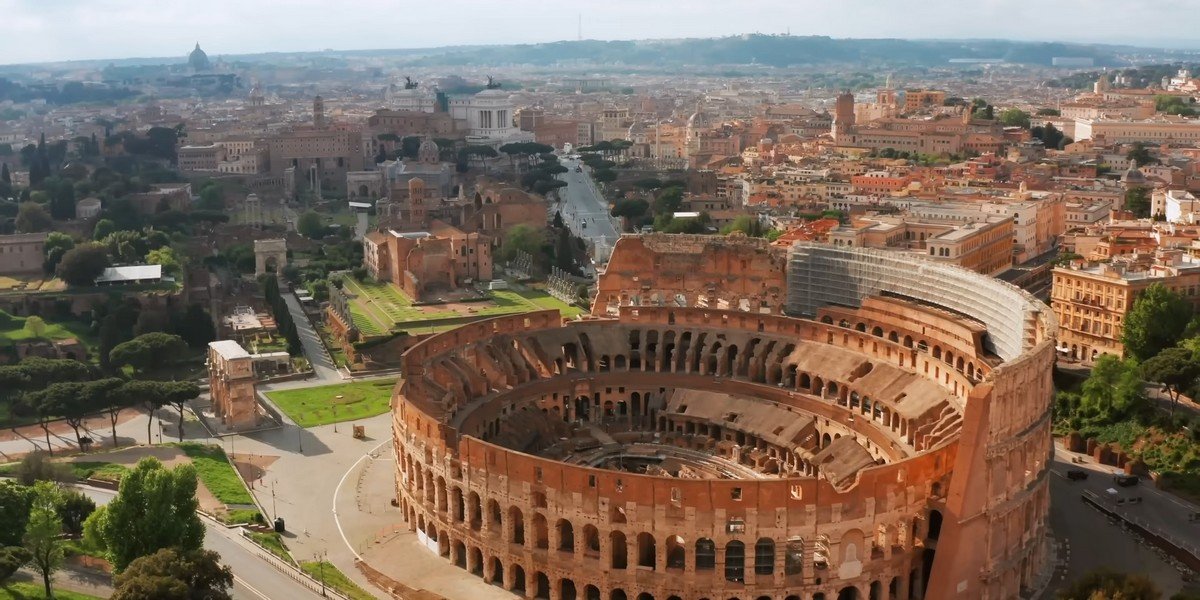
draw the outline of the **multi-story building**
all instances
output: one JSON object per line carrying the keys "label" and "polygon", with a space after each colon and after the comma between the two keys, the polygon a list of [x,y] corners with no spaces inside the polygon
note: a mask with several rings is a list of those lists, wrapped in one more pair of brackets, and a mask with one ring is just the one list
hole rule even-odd
{"label": "multi-story building", "polygon": [[311,189],[344,190],[347,172],[364,170],[364,151],[361,132],[357,130],[327,130],[303,129],[278,134],[267,138],[266,142],[269,148],[271,174],[284,175],[288,169],[294,169],[297,185]]}
{"label": "multi-story building", "polygon": [[1109,143],[1132,143],[1139,142],[1157,144],[1174,144],[1194,145],[1200,142],[1200,120],[1173,116],[1159,116],[1149,119],[1129,119],[1102,117],[1087,119],[1075,119],[1075,140],[1102,139]]}
{"label": "multi-story building", "polygon": [[1122,341],[1124,321],[1138,295],[1153,284],[1158,283],[1181,294],[1195,305],[1200,306],[1200,260],[1175,249],[1160,249],[1151,254],[1138,254],[1115,257],[1108,262],[1093,263],[1084,261],[1054,269],[1051,305],[1057,316],[1059,327],[1058,341],[1060,354],[1091,364],[1101,353],[1122,357],[1126,354]]}
{"label": "multi-story building", "polygon": [[179,170],[186,172],[202,172],[217,171],[219,164],[226,158],[226,151],[220,143],[209,143],[198,145],[186,145],[179,148],[177,152]]}
{"label": "multi-story building", "polygon": [[392,283],[402,289],[409,297],[419,301],[427,298],[429,294],[453,290],[471,282],[491,280],[492,276],[491,239],[479,233],[468,233],[435,220],[430,231],[399,232],[394,230],[375,231],[364,237],[364,265],[375,279]]}
{"label": "multi-story building", "polygon": [[41,271],[45,260],[44,249],[45,241],[47,237],[47,233],[26,233],[28,234],[0,235],[0,275],[20,274]]}
{"label": "multi-story building", "polygon": [[963,223],[906,216],[881,216],[857,218],[854,223],[831,230],[828,235],[829,242],[836,246],[878,248],[920,254],[931,260],[953,264],[984,274],[993,275],[1012,267],[1014,236],[1012,219],[993,215],[981,215],[978,219]]}

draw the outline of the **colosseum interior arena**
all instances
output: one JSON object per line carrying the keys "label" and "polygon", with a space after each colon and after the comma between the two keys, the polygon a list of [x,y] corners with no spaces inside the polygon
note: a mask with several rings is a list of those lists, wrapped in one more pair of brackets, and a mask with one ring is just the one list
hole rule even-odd
{"label": "colosseum interior arena", "polygon": [[619,239],[589,318],[564,322],[555,310],[479,321],[429,338],[407,351],[393,404],[398,502],[407,523],[429,551],[517,596],[558,600],[796,600],[1017,598],[1029,593],[1045,574],[1054,318],[1047,307],[1009,285],[959,269],[878,251],[801,244],[782,251],[748,238],[654,235]]}

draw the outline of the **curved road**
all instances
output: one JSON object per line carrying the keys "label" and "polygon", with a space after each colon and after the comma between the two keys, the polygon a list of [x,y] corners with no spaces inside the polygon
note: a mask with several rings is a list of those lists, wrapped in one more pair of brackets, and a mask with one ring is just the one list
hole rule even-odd
{"label": "curved road", "polygon": [[[284,599],[319,600],[321,596],[272,567],[267,561],[259,557],[257,549],[239,536],[236,529],[229,529],[212,523],[202,518],[206,528],[204,548],[220,553],[223,563],[231,567],[235,580],[231,592],[234,600],[279,600]],[[81,485],[79,489],[90,497],[98,504],[106,504],[115,496],[115,492]]]}

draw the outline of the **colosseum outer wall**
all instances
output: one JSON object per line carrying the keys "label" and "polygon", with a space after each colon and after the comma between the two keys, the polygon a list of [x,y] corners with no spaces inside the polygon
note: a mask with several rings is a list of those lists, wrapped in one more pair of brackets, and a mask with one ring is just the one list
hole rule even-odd
{"label": "colosseum outer wall", "polygon": [[[878,265],[891,259],[871,252],[806,246],[787,260],[789,306],[813,317],[827,302],[853,307],[868,295],[891,292],[948,307],[990,326],[982,342],[999,356],[994,362],[964,371],[961,355],[975,333],[931,312],[908,326],[947,335],[960,357],[957,367],[926,344],[883,334],[887,327],[904,327],[903,319],[884,316],[890,304],[872,305],[882,320],[858,327],[738,311],[736,299],[727,309],[626,306],[637,280],[621,281],[601,313],[619,318],[562,324],[555,310],[491,319],[434,336],[409,350],[394,406],[394,443],[398,459],[397,490],[405,518],[430,549],[471,572],[528,598],[621,600],[725,598],[831,600],[852,589],[852,598],[1015,598],[1044,572],[1048,487],[1053,316],[1044,306],[1008,286],[990,287],[953,269],[927,263]],[[513,410],[557,391],[605,400],[637,390],[647,393],[641,409],[650,412],[652,389],[710,389],[739,393],[825,421],[826,427],[856,438],[885,463],[859,471],[850,487],[836,487],[822,477],[746,479],[674,479],[570,464],[509,449],[485,440],[503,420],[520,418]],[[802,387],[799,374],[766,369],[767,353],[711,368],[689,349],[633,368],[618,341],[631,329],[707,333],[730,340],[748,336],[799,343],[796,353],[815,351],[827,343],[927,377],[962,407],[961,426],[952,438],[934,438],[933,445],[909,451],[886,446],[899,429],[873,429],[869,412],[844,411],[846,390]],[[563,353],[539,354],[525,341],[549,339],[552,347],[569,339],[589,339],[606,358],[588,355],[565,370]],[[637,259],[648,264],[692,264],[653,256],[710,245],[694,241],[681,247],[660,244]],[[651,414],[633,418],[669,437],[678,425]],[[916,288],[894,282],[907,270],[936,283]],[[743,298],[748,290],[716,286],[706,299],[728,292]]]}

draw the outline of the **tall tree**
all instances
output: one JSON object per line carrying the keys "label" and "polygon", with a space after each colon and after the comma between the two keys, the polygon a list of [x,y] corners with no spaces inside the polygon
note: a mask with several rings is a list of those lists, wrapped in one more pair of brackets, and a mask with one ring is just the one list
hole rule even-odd
{"label": "tall tree", "polygon": [[1171,290],[1159,283],[1153,283],[1136,297],[1125,319],[1122,335],[1122,342],[1128,354],[1139,360],[1146,360],[1178,342],[1193,315],[1192,305],[1180,294]]}
{"label": "tall tree", "polygon": [[205,550],[181,552],[173,548],[168,548],[132,561],[126,569],[114,578],[114,594],[111,600],[230,600],[229,589],[234,581],[230,567],[220,565],[220,557],[216,552]]}
{"label": "tall tree", "polygon": [[35,233],[49,230],[53,225],[53,221],[49,213],[41,205],[34,202],[23,202],[19,206],[15,224],[17,231],[21,233]]}
{"label": "tall tree", "polygon": [[64,532],[72,536],[79,537],[83,531],[83,523],[96,509],[96,503],[84,493],[74,489],[63,489],[56,507],[56,511],[63,525]]}
{"label": "tall tree", "polygon": [[1178,346],[1165,349],[1141,363],[1141,373],[1146,380],[1160,384],[1172,400],[1172,415],[1181,393],[1193,386],[1200,377],[1200,361],[1195,360],[1191,350]]}
{"label": "tall tree", "polygon": [[28,522],[32,498],[31,488],[20,485],[10,479],[0,480],[0,547],[6,547],[15,546],[20,544]]}
{"label": "tall tree", "polygon": [[187,403],[199,396],[200,392],[199,388],[195,383],[188,381],[180,381],[176,382],[164,382],[165,399],[166,403],[170,404],[176,408],[179,416],[177,433],[179,441],[183,442],[184,422],[184,413]]}
{"label": "tall tree", "polygon": [[95,281],[111,263],[107,252],[103,245],[92,243],[87,243],[76,247],[66,252],[63,256],[57,271],[60,278],[69,285],[83,287],[94,285]]}
{"label": "tall tree", "polygon": [[64,233],[55,231],[48,234],[44,245],[44,254],[45,258],[43,266],[44,271],[48,274],[53,274],[64,255],[75,246],[74,240],[68,235]]}
{"label": "tall tree", "polygon": [[1136,142],[1127,153],[1127,159],[1134,163],[1138,168],[1152,163],[1160,162],[1151,153],[1148,147],[1143,142]]}
{"label": "tall tree", "polygon": [[116,366],[131,366],[139,376],[156,378],[162,375],[163,368],[179,359],[180,355],[186,351],[186,345],[179,336],[160,332],[151,332],[122,343],[113,348],[109,356],[110,364]]}
{"label": "tall tree", "polygon": [[165,548],[177,548],[185,552],[199,550],[204,539],[204,527],[196,513],[198,502],[196,498],[197,478],[195,468],[189,464],[182,464],[168,470],[155,458],[144,458],[122,479],[117,496],[106,506],[99,509],[90,516],[85,524],[85,541],[103,550],[118,572],[122,571],[139,557],[147,556]]}
{"label": "tall tree", "polygon": [[10,546],[0,548],[0,584],[4,583],[22,567],[29,563],[33,556],[21,546]]}
{"label": "tall tree", "polygon": [[1096,424],[1112,424],[1132,416],[1144,408],[1143,382],[1136,361],[1129,359],[1123,360],[1108,354],[1099,357],[1088,378],[1081,387],[1081,398],[1080,413],[1085,419]]}
{"label": "tall tree", "polygon": [[46,598],[53,598],[51,583],[52,576],[61,566],[65,557],[63,543],[60,537],[64,527],[57,511],[60,495],[58,485],[52,482],[37,482],[34,489],[28,524],[23,539],[24,546],[32,556],[31,564],[38,572],[42,576]]}

